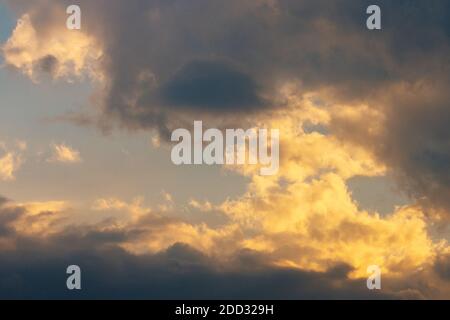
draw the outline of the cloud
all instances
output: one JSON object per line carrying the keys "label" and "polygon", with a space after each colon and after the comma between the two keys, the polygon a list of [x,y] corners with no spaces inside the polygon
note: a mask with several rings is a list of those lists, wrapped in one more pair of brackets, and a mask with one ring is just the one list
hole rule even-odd
{"label": "cloud", "polygon": [[[94,210],[110,212],[109,216],[99,222],[70,222],[67,202],[58,201],[17,204],[0,197],[0,256],[3,262],[0,268],[0,297],[5,298],[104,298],[244,298],[290,299],[297,298],[442,298],[448,296],[443,254],[438,260],[433,257],[441,250],[448,250],[444,243],[433,245],[427,235],[420,213],[404,207],[387,219],[357,211],[354,205],[343,195],[319,186],[308,189],[317,200],[304,205],[303,197],[311,197],[291,189],[288,193],[272,188],[273,197],[267,198],[260,193],[253,195],[253,202],[246,195],[221,209],[234,218],[226,224],[212,228],[200,223],[193,224],[143,206],[139,199],[129,203],[119,199],[98,199],[94,204]],[[366,273],[361,270],[368,262],[381,264],[383,272],[383,292],[375,293],[367,290],[365,281]],[[71,293],[65,290],[65,267],[77,263],[82,269],[84,290],[78,293]],[[284,197],[284,205],[270,208],[271,199]],[[251,217],[244,216],[246,209],[253,210],[254,218],[263,225],[258,227]],[[215,283],[214,297],[209,291],[211,283]],[[323,199],[328,196],[333,198],[333,206]],[[337,183],[336,188],[345,193],[342,183]],[[327,176],[321,178],[320,184],[326,184]],[[267,285],[272,290],[263,290]]]}
{"label": "cloud", "polygon": [[263,101],[258,97],[257,86],[249,76],[224,62],[216,61],[192,61],[176,73],[163,87],[162,92],[163,100],[170,105],[182,107],[189,107],[197,109],[202,108],[206,111],[223,110],[234,110],[239,111],[245,109],[257,108],[263,106]]}
{"label": "cloud", "polygon": [[436,271],[440,276],[441,277],[447,281],[450,281],[450,255],[445,255],[441,257],[440,257],[435,266]]}
{"label": "cloud", "polygon": [[22,152],[27,148],[26,143],[22,141],[18,141],[13,148],[7,147],[5,143],[0,142],[0,151],[4,151],[0,155],[0,180],[5,181],[10,181],[15,179],[15,174],[17,170],[22,166],[23,160]]}
{"label": "cloud", "polygon": [[[335,1],[331,6],[328,1],[228,1],[224,4],[202,0],[169,2],[135,0],[125,3],[118,1],[79,1],[84,15],[82,32],[69,32],[62,22],[69,1],[11,2],[11,6],[23,15],[21,26],[16,29],[5,52],[6,62],[24,70],[29,74],[31,65],[50,55],[56,58],[63,65],[75,64],[74,71],[64,66],[58,74],[80,75],[80,70],[93,70],[103,81],[102,88],[103,106],[106,113],[117,117],[130,127],[168,127],[181,106],[220,113],[224,116],[235,111],[266,110],[261,107],[262,96],[268,97],[272,107],[276,107],[274,97],[280,84],[289,81],[297,81],[307,90],[316,90],[322,87],[333,87],[341,99],[365,99],[389,85],[403,81],[417,81],[427,74],[441,76],[446,74],[439,66],[448,52],[448,25],[445,18],[448,7],[447,1],[436,1],[426,5],[419,1],[382,1],[384,32],[370,33],[365,27],[365,11],[371,1]],[[28,58],[17,61],[16,46]],[[44,39],[47,44],[45,48],[36,48]],[[28,39],[27,46],[23,45],[22,37]],[[75,47],[80,51],[73,51],[74,43],[81,43]],[[409,23],[400,23],[403,16]],[[420,23],[421,29],[415,27]]]}
{"label": "cloud", "polygon": [[48,159],[48,162],[57,162],[69,164],[78,163],[82,161],[80,154],[80,152],[67,145],[63,143],[64,144],[53,144],[52,146],[53,152],[52,156]]}
{"label": "cloud", "polygon": [[[39,81],[41,75],[48,74],[55,78],[64,78],[68,80],[86,75],[95,78],[95,66],[96,62],[100,57],[101,53],[95,45],[94,39],[84,34],[72,32],[66,29],[61,29],[56,37],[47,37],[45,32],[36,28],[30,15],[24,14],[19,20],[13,33],[6,43],[2,47],[3,54],[8,65],[18,69],[35,81]],[[64,22],[64,16],[54,10],[49,10],[48,14],[57,16],[47,16],[48,23],[58,21],[62,18]]]}
{"label": "cloud", "polygon": [[13,180],[14,178],[14,173],[20,165],[20,160],[12,153],[8,153],[1,158],[0,159],[0,179],[3,180]]}
{"label": "cloud", "polygon": [[95,200],[92,206],[93,211],[98,211],[119,212],[126,213],[122,217],[127,224],[131,221],[136,222],[140,218],[151,212],[151,209],[143,206],[142,204],[143,200],[141,197],[136,197],[130,204],[124,201],[116,198],[100,198]]}
{"label": "cloud", "polygon": [[[0,206],[1,210],[0,221],[0,238],[8,238],[10,235],[15,233],[14,229],[10,224],[15,221],[19,218],[25,213],[24,209],[16,206],[13,207],[7,206],[9,200],[0,196]],[[0,241],[0,247],[3,248],[4,240]]]}
{"label": "cloud", "polygon": [[[58,232],[66,226],[66,218],[65,214],[70,205],[64,201],[31,202],[29,203],[17,204],[13,203],[6,199],[2,199],[0,202],[0,209],[2,217],[1,226],[3,229],[7,228],[11,232],[7,235],[13,238],[18,234],[26,236],[38,236],[42,237],[54,233]],[[12,240],[7,238],[5,240]]]}
{"label": "cloud", "polygon": [[336,114],[330,122],[331,130],[338,138],[361,146],[375,155],[380,161],[384,162],[388,170],[396,177],[399,184],[412,198],[420,200],[427,213],[431,216],[440,216],[444,220],[448,219],[450,211],[450,204],[447,195],[450,190],[450,148],[449,141],[450,133],[448,129],[450,97],[448,93],[448,82],[434,83],[434,80],[425,80],[415,84],[406,84],[396,85],[379,94],[380,103],[377,109],[370,101],[367,108],[359,110],[352,106],[346,108],[352,110],[354,117],[347,114]]}
{"label": "cloud", "polygon": [[[342,263],[322,272],[306,271],[292,268],[278,267],[268,264],[264,255],[250,250],[237,251],[226,264],[219,264],[215,258],[205,254],[186,244],[175,243],[158,252],[135,255],[121,248],[118,244],[133,235],[128,232],[105,230],[85,226],[73,227],[43,236],[42,234],[26,235],[11,230],[5,239],[4,231],[0,236],[1,244],[8,238],[11,247],[3,247],[0,251],[0,298],[5,299],[21,298],[26,299],[70,299],[74,298],[93,299],[131,299],[135,298],[156,299],[348,299],[379,299],[442,297],[446,288],[435,287],[436,282],[424,281],[432,278],[424,273],[419,272],[402,277],[392,278],[387,276],[383,278],[383,292],[367,291],[365,278],[351,279],[347,276],[352,268]],[[0,208],[0,227],[10,224],[19,217],[28,213],[25,207],[16,207],[3,198]],[[72,292],[65,288],[67,265],[78,264],[82,270],[82,291]],[[215,290],[211,291],[211,284],[214,284]]]}
{"label": "cloud", "polygon": [[[139,299],[278,299],[309,298],[313,299],[326,298],[389,298],[393,295],[373,293],[364,288],[364,281],[354,282],[345,280],[345,274],[338,278],[332,273],[317,273],[269,267],[262,264],[252,264],[256,271],[236,270],[221,271],[215,268],[213,261],[185,245],[179,244],[172,246],[168,250],[155,255],[134,256],[117,248],[89,249],[82,243],[83,239],[75,236],[67,238],[55,238],[52,247],[45,246],[41,243],[33,243],[27,239],[23,239],[16,252],[0,253],[3,262],[0,268],[0,298],[5,299],[17,298],[26,299]],[[64,270],[71,264],[80,265],[82,272],[82,291],[71,292],[65,288],[66,275]],[[23,255],[24,250],[31,254]],[[333,283],[341,283],[338,287]]]}
{"label": "cloud", "polygon": [[[385,169],[370,152],[352,143],[337,139],[332,135],[305,131],[301,125],[314,120],[316,124],[326,125],[333,112],[327,116],[320,113],[321,108],[312,103],[314,97],[305,97],[300,101],[294,95],[292,103],[292,111],[287,117],[284,110],[278,117],[273,115],[266,123],[271,127],[280,128],[280,150],[282,150],[279,175],[271,177],[262,177],[257,174],[257,167],[251,165],[236,169],[249,177],[251,181],[245,194],[235,199],[230,199],[213,208],[220,209],[246,234],[240,241],[242,246],[260,252],[266,253],[276,265],[293,266],[306,270],[323,271],[338,263],[344,263],[352,267],[351,277],[362,277],[366,272],[367,266],[373,264],[382,266],[383,272],[393,275],[410,272],[427,264],[441,254],[440,241],[433,242],[428,234],[426,217],[420,205],[414,203],[399,208],[383,217],[378,212],[369,212],[359,209],[347,187],[346,181],[355,176],[381,176],[385,174]],[[315,107],[320,112],[311,112]],[[449,245],[443,240],[444,247]]]}

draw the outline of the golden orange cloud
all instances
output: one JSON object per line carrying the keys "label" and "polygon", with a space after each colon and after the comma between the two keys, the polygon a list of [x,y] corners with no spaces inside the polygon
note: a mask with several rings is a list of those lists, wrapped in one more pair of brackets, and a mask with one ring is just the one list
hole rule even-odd
{"label": "golden orange cloud", "polygon": [[[19,19],[16,27],[11,36],[2,48],[6,63],[19,69],[33,80],[38,81],[39,68],[51,73],[54,78],[64,78],[69,80],[87,75],[90,79],[101,80],[100,74],[96,71],[98,67],[98,61],[102,54],[101,50],[94,39],[81,31],[73,31],[63,27],[59,28],[48,33],[48,36],[44,38],[39,38],[38,33],[32,23],[29,15],[25,14]],[[62,21],[64,21],[63,11],[60,11]]]}

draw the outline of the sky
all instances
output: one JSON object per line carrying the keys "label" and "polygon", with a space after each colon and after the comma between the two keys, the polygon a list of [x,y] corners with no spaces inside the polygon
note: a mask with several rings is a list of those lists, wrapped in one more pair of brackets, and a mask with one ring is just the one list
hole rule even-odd
{"label": "sky", "polygon": [[[372,1],[278,0],[211,1],[153,0],[78,0],[0,0],[0,298],[51,299],[67,298],[156,299],[450,299],[450,90],[450,2],[443,0],[378,1],[382,14],[382,30],[366,29],[366,9]],[[178,128],[192,129],[194,120],[202,120],[204,128],[272,128],[280,130],[280,166],[276,175],[262,176],[256,165],[175,165],[171,159],[171,133]],[[82,291],[66,289],[66,267],[77,264],[82,269]],[[66,8],[73,3],[81,8],[81,30],[68,30]],[[368,290],[366,285],[369,265],[381,267],[382,290]]]}

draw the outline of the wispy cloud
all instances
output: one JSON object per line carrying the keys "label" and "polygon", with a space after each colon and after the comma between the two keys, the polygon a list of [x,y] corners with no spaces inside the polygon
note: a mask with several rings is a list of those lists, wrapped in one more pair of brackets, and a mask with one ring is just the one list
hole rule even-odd
{"label": "wispy cloud", "polygon": [[27,147],[26,142],[22,141],[17,141],[13,147],[9,147],[4,143],[0,141],[0,180],[6,181],[10,181],[15,179],[15,172],[19,169],[23,162],[23,158],[22,154]]}
{"label": "wispy cloud", "polygon": [[52,154],[51,157],[46,160],[49,162],[58,162],[68,164],[72,164],[81,162],[82,160],[81,156],[79,151],[63,143],[61,144],[54,144],[51,146],[52,150]]}

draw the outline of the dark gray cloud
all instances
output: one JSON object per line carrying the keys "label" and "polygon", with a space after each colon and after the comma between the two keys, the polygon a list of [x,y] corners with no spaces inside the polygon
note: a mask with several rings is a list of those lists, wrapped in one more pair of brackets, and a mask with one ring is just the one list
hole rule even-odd
{"label": "dark gray cloud", "polygon": [[[279,81],[294,80],[301,81],[306,88],[312,89],[326,85],[338,88],[342,94],[364,99],[385,85],[399,81],[414,81],[439,71],[448,52],[450,28],[448,21],[450,6],[446,0],[423,1],[415,0],[396,1],[382,0],[378,2],[383,11],[383,31],[371,32],[366,29],[366,9],[372,2],[367,0],[353,1],[341,0],[330,2],[325,0],[307,1],[276,0],[246,1],[216,1],[198,0],[188,1],[135,0],[124,2],[119,0],[77,1],[82,6],[84,29],[101,41],[105,49],[104,68],[110,82],[106,109],[130,109],[129,98],[158,94],[165,84],[173,81],[178,84],[177,91],[188,90],[187,83],[181,81],[178,71],[185,66],[185,72],[195,72],[197,78],[223,81],[223,75],[218,79],[217,71],[230,73],[231,70],[217,70],[224,60],[245,69],[245,76],[241,75],[236,84],[225,81],[224,91],[242,84],[236,93],[237,107],[245,110],[253,104],[241,104],[237,96],[241,91],[253,97],[255,83],[270,97]],[[65,7],[72,1],[42,1],[41,5],[19,0],[10,3],[21,12],[29,12],[33,8],[32,21],[44,36],[48,28],[54,28],[55,19],[48,19],[48,5]],[[204,97],[197,96],[198,103],[187,96],[185,103],[203,109],[213,93],[203,89]],[[154,99],[141,99],[142,113],[153,111],[163,112]],[[142,81],[142,72],[151,72],[160,86],[156,88]],[[210,63],[199,68],[198,61],[206,60]],[[219,96],[210,101],[213,110]],[[183,102],[180,95],[174,102],[178,105]],[[224,115],[230,110],[226,105]]]}
{"label": "dark gray cloud", "polygon": [[0,196],[0,238],[4,237],[8,237],[15,234],[14,228],[10,224],[15,221],[25,213],[25,211],[23,208],[12,206],[7,206],[9,200]]}
{"label": "dark gray cloud", "polygon": [[[134,256],[115,246],[100,247],[98,243],[89,241],[89,245],[78,237],[62,238],[55,237],[49,241],[38,241],[34,239],[18,239],[15,251],[0,251],[1,264],[0,269],[0,299],[68,299],[72,298],[91,299],[303,299],[338,299],[360,299],[395,298],[391,293],[372,292],[366,289],[364,279],[357,281],[351,281],[346,278],[347,268],[322,273],[272,267],[263,264],[260,259],[247,258],[245,253],[235,259],[242,260],[239,268],[233,267],[228,270],[220,270],[212,260],[186,245],[177,244],[158,254]],[[82,291],[69,291],[66,287],[66,267],[73,264],[79,265],[82,271]]]}
{"label": "dark gray cloud", "polygon": [[258,96],[257,86],[249,76],[225,62],[217,61],[202,61],[192,61],[177,72],[161,90],[163,101],[172,106],[184,108],[184,107],[197,109],[201,108],[212,111],[216,109],[222,111],[226,110],[239,112],[243,110],[261,107],[264,103]]}
{"label": "dark gray cloud", "polygon": [[442,279],[445,279],[445,281],[449,281],[450,283],[450,255],[445,255],[447,256],[440,257],[436,263],[435,266],[436,271]]}
{"label": "dark gray cloud", "polygon": [[450,211],[450,98],[444,86],[436,90],[442,90],[437,97],[427,96],[427,92],[423,92],[424,97],[420,97],[420,93],[415,95],[416,101],[409,100],[405,102],[401,101],[392,106],[391,114],[387,121],[387,129],[385,135],[385,143],[379,153],[391,164],[403,185],[414,197],[423,201],[425,207],[438,207]]}
{"label": "dark gray cloud", "polygon": [[39,60],[37,67],[38,70],[44,73],[46,73],[52,75],[53,75],[56,70],[58,63],[58,62],[57,58],[51,55],[47,55]]}
{"label": "dark gray cloud", "polygon": [[[109,82],[104,103],[105,111],[116,115],[130,126],[153,127],[170,125],[173,107],[185,105],[205,111],[222,111],[223,116],[236,111],[252,111],[259,105],[261,94],[270,98],[280,83],[290,80],[300,81],[306,90],[329,86],[335,87],[343,98],[365,99],[385,86],[398,81],[415,81],[427,74],[444,73],[439,62],[447,56],[449,29],[448,19],[449,5],[447,1],[378,1],[383,10],[383,32],[370,32],[365,28],[366,10],[371,1],[292,1],[288,0],[260,1],[217,1],[195,0],[187,2],[178,0],[168,1],[104,1],[77,1],[82,6],[84,29],[101,41],[105,51],[103,61],[104,71]],[[47,28],[54,27],[55,20],[46,18],[47,4],[56,5],[56,2],[46,1],[41,6],[25,1],[12,1],[13,6],[26,13],[33,6],[32,22],[44,33]],[[152,74],[154,82],[144,80],[145,73]],[[222,62],[227,61],[241,70],[232,69]],[[71,1],[57,1],[60,6],[68,5]],[[167,98],[164,104],[158,100],[159,95]],[[195,82],[186,80],[195,75]]]}
{"label": "dark gray cloud", "polygon": [[[0,252],[0,298],[5,299],[19,298],[32,299],[69,299],[73,298],[90,299],[400,299],[446,298],[439,294],[439,289],[426,285],[428,279],[414,275],[400,279],[383,279],[383,291],[371,291],[366,289],[366,279],[350,280],[346,276],[350,269],[343,265],[322,273],[275,267],[264,264],[262,258],[251,252],[242,252],[229,267],[218,267],[215,261],[184,244],[177,244],[158,254],[135,256],[116,246],[105,246],[100,242],[86,241],[81,236],[57,237],[44,241],[33,239],[18,239],[16,250]],[[65,286],[67,265],[78,264],[82,271],[82,291],[68,291]]]}

